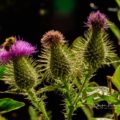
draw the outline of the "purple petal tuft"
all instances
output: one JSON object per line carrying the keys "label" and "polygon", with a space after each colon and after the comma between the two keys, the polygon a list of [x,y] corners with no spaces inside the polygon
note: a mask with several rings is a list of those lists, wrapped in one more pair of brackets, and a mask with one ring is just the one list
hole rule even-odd
{"label": "purple petal tuft", "polygon": [[26,56],[28,56],[36,52],[36,47],[32,46],[31,44],[27,42],[22,40],[18,40],[17,42],[16,40],[16,43],[12,45],[11,50],[10,48],[10,53],[12,56],[13,57]]}
{"label": "purple petal tuft", "polygon": [[86,26],[90,28],[94,27],[106,29],[108,28],[107,19],[106,15],[102,13],[99,11],[95,12],[90,13],[89,17],[88,15],[88,20],[86,24]]}

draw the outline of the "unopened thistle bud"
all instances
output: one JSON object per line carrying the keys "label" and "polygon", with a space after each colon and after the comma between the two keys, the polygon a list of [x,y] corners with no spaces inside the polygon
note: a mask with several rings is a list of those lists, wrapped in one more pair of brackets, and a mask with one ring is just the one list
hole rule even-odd
{"label": "unopened thistle bud", "polygon": [[51,47],[56,44],[64,44],[65,42],[63,34],[61,32],[53,30],[49,31],[43,35],[42,39],[41,40],[42,45],[45,47]]}
{"label": "unopened thistle bud", "polygon": [[64,48],[63,44],[65,43],[63,35],[60,32],[52,30],[48,32],[43,36],[43,38],[41,40],[43,47],[45,47],[49,48],[50,53],[50,57],[49,61],[48,61],[50,70],[54,77],[58,77],[63,78],[67,76],[69,74],[70,70],[70,64],[67,56],[64,50]]}
{"label": "unopened thistle bud", "polygon": [[90,66],[95,70],[101,66],[103,63],[104,65],[107,59],[108,61],[108,59],[113,57],[114,56],[114,52],[112,50],[113,48],[111,44],[107,39],[107,33],[106,35],[105,31],[108,27],[107,23],[107,19],[106,16],[98,11],[97,12],[93,12],[89,15],[88,19],[87,24],[86,24],[89,29],[89,37],[87,38],[87,42],[85,42],[86,44],[85,43],[84,54],[83,52],[84,59],[89,65]]}

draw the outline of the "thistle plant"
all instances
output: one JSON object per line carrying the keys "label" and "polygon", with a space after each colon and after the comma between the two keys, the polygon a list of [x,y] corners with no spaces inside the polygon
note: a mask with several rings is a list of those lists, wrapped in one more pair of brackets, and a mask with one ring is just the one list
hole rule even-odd
{"label": "thistle plant", "polygon": [[[73,109],[72,102],[72,98],[75,96],[72,94],[74,90],[72,87],[72,84],[69,83],[71,82],[70,77],[71,75],[69,74],[72,74],[72,67],[73,69],[72,63],[72,59],[69,57],[71,56],[67,47],[65,44],[65,41],[63,35],[58,31],[51,30],[45,34],[41,40],[41,41],[43,48],[43,53],[40,57],[40,61],[44,62],[44,64],[40,64],[40,68],[43,72],[43,77],[44,75],[54,80],[56,85],[60,87],[57,88],[62,92],[65,97],[66,113],[66,117],[67,119],[71,119],[70,116],[72,115],[72,111],[71,110]],[[70,109],[68,108],[71,107]],[[42,69],[43,68],[45,69]]]}
{"label": "thistle plant", "polygon": [[[37,52],[36,48],[29,43],[19,39],[15,37],[10,37],[4,42],[3,47],[0,51],[0,60],[1,64],[5,64],[6,68],[4,75],[2,79],[7,83],[11,85],[11,92],[16,91],[22,93],[27,96],[32,103],[34,107],[42,113],[42,119],[47,120],[51,119],[46,110],[44,102],[46,92],[54,91],[57,90],[63,97],[63,113],[66,120],[72,120],[75,113],[80,107],[85,114],[88,120],[98,119],[94,117],[94,112],[93,107],[101,101],[106,101],[110,104],[118,105],[120,102],[119,96],[119,92],[112,89],[111,84],[111,80],[116,87],[120,90],[119,81],[116,76],[120,76],[118,74],[120,68],[118,68],[113,77],[107,76],[109,79],[108,86],[100,86],[96,83],[90,81],[92,77],[96,75],[96,71],[100,68],[105,65],[110,65],[116,61],[117,56],[115,52],[115,48],[111,42],[108,37],[107,30],[109,27],[106,15],[98,11],[96,12],[92,12],[88,17],[87,21],[85,25],[87,29],[83,37],[79,37],[73,41],[72,45],[69,48],[67,42],[65,39],[64,35],[60,32],[56,30],[51,30],[45,33],[41,39],[42,49],[40,54],[38,60],[33,60],[31,56],[32,54]],[[117,116],[116,113],[120,113],[117,107],[114,107],[113,114],[116,115],[113,119],[117,120]],[[42,88],[37,89],[36,91],[35,87],[42,83],[44,83]],[[46,81],[50,85],[45,85]]]}
{"label": "thistle plant", "polygon": [[[36,52],[36,47],[33,46],[29,43],[25,41],[18,39],[15,37],[10,37],[9,39],[8,37],[3,45],[3,49],[1,49],[0,59],[1,63],[7,64],[6,65],[6,71],[3,79],[6,80],[7,83],[11,85],[12,88],[13,86],[14,91],[17,90],[18,90],[25,93],[31,101],[36,108],[38,110],[43,113],[43,117],[45,120],[49,120],[49,119],[46,112],[44,104],[42,99],[38,98],[37,97],[34,87],[36,86],[39,80],[40,75],[39,74],[37,70],[37,67],[35,62],[30,58],[29,57],[31,54]],[[13,41],[12,43],[11,45],[11,41]]]}

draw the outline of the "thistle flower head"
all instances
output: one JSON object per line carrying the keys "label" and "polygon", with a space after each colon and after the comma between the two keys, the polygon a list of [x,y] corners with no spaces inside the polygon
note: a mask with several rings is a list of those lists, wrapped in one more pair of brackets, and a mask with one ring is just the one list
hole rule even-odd
{"label": "thistle flower head", "polygon": [[7,38],[3,44],[3,47],[0,51],[0,62],[5,63],[11,59],[11,58],[23,56],[27,56],[31,55],[31,54],[36,52],[36,48],[34,47],[29,43],[25,41],[17,39],[16,37],[11,37]]}
{"label": "thistle flower head", "polygon": [[100,28],[107,29],[108,27],[107,22],[107,18],[105,14],[104,14],[99,11],[95,12],[91,12],[89,16],[88,15],[88,20],[86,24],[87,27],[90,28],[97,27],[95,28],[99,28],[102,29]]}
{"label": "thistle flower head", "polygon": [[43,35],[42,39],[41,40],[42,45],[45,47],[50,47],[52,45],[57,44],[61,43],[59,44],[64,44],[65,43],[64,38],[64,37],[61,32],[53,30],[51,30],[49,31]]}
{"label": "thistle flower head", "polygon": [[36,52],[36,48],[34,47],[29,43],[25,41],[21,40],[18,40],[14,43],[16,44],[13,44],[10,50],[10,52],[13,57],[22,56],[27,56],[31,55],[31,54]]}

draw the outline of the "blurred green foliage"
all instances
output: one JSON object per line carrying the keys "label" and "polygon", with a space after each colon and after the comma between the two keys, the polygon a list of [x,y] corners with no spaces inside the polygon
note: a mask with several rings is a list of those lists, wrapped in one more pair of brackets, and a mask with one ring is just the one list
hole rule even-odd
{"label": "blurred green foliage", "polygon": [[68,14],[74,11],[75,7],[75,1],[73,0],[54,0],[54,7],[55,11],[60,13],[63,14]]}

